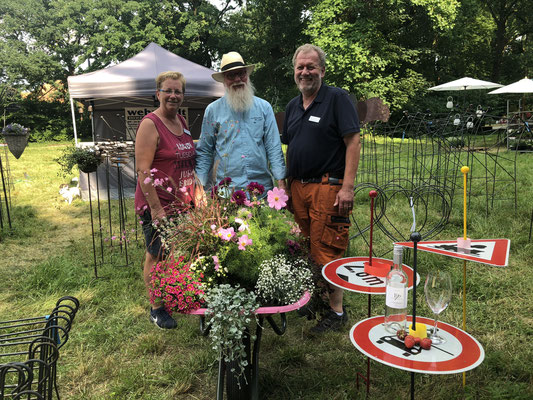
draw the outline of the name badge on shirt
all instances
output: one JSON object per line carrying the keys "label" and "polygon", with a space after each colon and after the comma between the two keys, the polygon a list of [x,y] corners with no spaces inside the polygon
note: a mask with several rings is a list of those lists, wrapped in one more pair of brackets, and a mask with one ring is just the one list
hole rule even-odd
{"label": "name badge on shirt", "polygon": [[320,121],[320,117],[314,116],[310,116],[309,119],[310,122],[318,123]]}
{"label": "name badge on shirt", "polygon": [[187,135],[191,136],[191,134],[189,130],[185,129],[184,128],[184,133],[189,134]]}

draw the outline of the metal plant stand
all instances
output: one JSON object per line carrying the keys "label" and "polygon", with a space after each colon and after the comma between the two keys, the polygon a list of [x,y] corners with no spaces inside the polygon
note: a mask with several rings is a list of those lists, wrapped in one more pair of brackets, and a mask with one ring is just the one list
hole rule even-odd
{"label": "metal plant stand", "polygon": [[[104,163],[94,176],[96,191],[96,209],[93,211],[93,200],[88,176],[91,217],[95,277],[99,277],[97,268],[106,264],[116,264],[116,257],[120,258],[117,263],[121,266],[129,266],[131,262],[128,246],[131,232],[135,232],[135,240],[138,240],[136,221],[128,221],[128,208],[126,202],[126,195],[124,187],[123,168],[128,164],[133,147],[120,142],[99,142],[95,146],[104,158]],[[117,187],[116,200],[112,198],[111,177],[113,171],[116,171]],[[106,192],[102,200],[101,188]],[[101,203],[107,200],[107,207]],[[116,210],[112,204],[118,205]],[[102,182],[105,176],[105,183]]]}
{"label": "metal plant stand", "polygon": [[40,399],[47,400],[60,398],[57,383],[57,362],[61,348],[68,340],[73,321],[79,307],[79,302],[75,297],[67,296],[59,299],[55,307],[49,315],[0,322],[0,399]]}
{"label": "metal plant stand", "polygon": [[4,229],[4,218],[6,218],[10,229],[12,229],[10,211],[10,204],[8,192],[9,190],[9,179],[7,178],[8,170],[4,170],[1,153],[0,155],[0,171],[2,187],[2,191],[0,193],[0,229]]}
{"label": "metal plant stand", "polygon": [[[376,122],[365,125],[365,134],[362,138],[362,154],[356,181],[361,184],[368,183],[382,187],[394,183],[410,182],[414,187],[431,186],[448,193],[451,207],[456,197],[461,195],[461,191],[457,190],[461,181],[460,166],[471,165],[470,196],[484,196],[487,212],[494,207],[496,201],[513,202],[516,210],[517,199],[516,154],[504,151],[511,131],[516,145],[524,148],[524,137],[531,135],[528,124],[523,122],[514,124],[511,130],[499,123],[497,115],[493,110],[484,109],[480,106],[476,109],[469,107],[464,110],[454,110],[448,113],[435,114],[431,113],[405,113],[395,125]],[[485,190],[472,191],[472,180],[480,181]],[[513,186],[514,191],[508,189]]]}

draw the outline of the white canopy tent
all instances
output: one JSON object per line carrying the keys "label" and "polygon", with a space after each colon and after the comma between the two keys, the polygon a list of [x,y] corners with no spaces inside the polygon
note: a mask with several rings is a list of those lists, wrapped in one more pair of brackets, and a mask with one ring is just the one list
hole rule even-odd
{"label": "white canopy tent", "polygon": [[[186,92],[183,106],[200,109],[202,115],[206,105],[224,94],[223,85],[213,80],[211,75],[214,71],[185,59],[170,52],[155,43],[150,43],[146,48],[132,58],[113,66],[97,71],[76,76],[69,76],[68,83],[74,129],[74,136],[77,144],[77,132],[75,118],[74,99],[83,99],[100,112],[108,111],[108,115],[94,115],[93,121],[100,124],[101,129],[108,128],[113,131],[125,133],[124,107],[154,107],[155,93],[155,78],[159,73],[171,70],[181,72],[186,80]],[[195,121],[201,119],[197,114]]]}

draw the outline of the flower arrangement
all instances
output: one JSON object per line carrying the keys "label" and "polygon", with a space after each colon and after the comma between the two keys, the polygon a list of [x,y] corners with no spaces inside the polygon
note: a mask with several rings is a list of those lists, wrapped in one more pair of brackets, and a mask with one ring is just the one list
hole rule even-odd
{"label": "flower arrangement", "polygon": [[25,128],[25,127],[17,123],[11,123],[13,124],[9,124],[2,129],[2,134],[5,135],[10,135],[27,136],[29,133],[29,128]]}
{"label": "flower arrangement", "polygon": [[[154,268],[152,282],[154,299],[163,301],[168,311],[187,312],[205,302],[206,316],[213,348],[218,351],[225,361],[236,361],[240,371],[235,372],[237,377],[241,376],[247,364],[243,335],[249,335],[248,324],[255,319],[254,314],[260,303],[271,305],[282,305],[296,302],[307,291],[313,292],[313,274],[301,231],[291,215],[285,208],[288,197],[282,188],[274,188],[266,193],[264,187],[254,181],[241,190],[230,189],[231,179],[225,178],[212,188],[210,195],[192,207],[179,202],[179,208],[174,214],[155,224],[165,247],[179,257],[179,267],[163,262]],[[152,177],[145,178],[159,189],[174,193],[167,180]],[[174,299],[186,289],[191,301],[182,303]],[[168,289],[167,277],[180,284],[171,284]]]}
{"label": "flower arrangement", "polygon": [[[264,194],[264,188],[255,182],[250,183],[244,190],[229,190],[230,179],[226,178],[212,189],[211,195],[202,207],[190,207],[181,210],[175,215],[159,223],[157,227],[166,248],[172,248],[175,254],[183,255],[193,270],[204,274],[203,282],[207,289],[223,283],[237,284],[248,290],[254,290],[259,276],[259,266],[262,261],[270,259],[279,254],[286,254],[306,258],[305,247],[298,244],[303,240],[300,236],[300,231],[291,214],[284,208],[288,197],[282,189],[276,188],[270,191],[264,199],[257,198]],[[158,185],[165,185],[165,182],[157,182]]]}

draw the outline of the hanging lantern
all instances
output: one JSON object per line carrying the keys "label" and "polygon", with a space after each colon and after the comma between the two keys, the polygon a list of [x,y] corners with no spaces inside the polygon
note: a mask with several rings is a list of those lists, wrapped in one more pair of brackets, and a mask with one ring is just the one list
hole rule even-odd
{"label": "hanging lantern", "polygon": [[461,121],[460,120],[460,114],[456,114],[453,122],[454,125],[457,126],[459,125]]}
{"label": "hanging lantern", "polygon": [[451,96],[450,95],[447,99],[446,107],[449,109],[452,109],[453,107],[453,97]]}
{"label": "hanging lantern", "polygon": [[473,118],[474,117],[469,117],[466,123],[466,128],[468,129],[472,129],[474,127]]}
{"label": "hanging lantern", "polygon": [[479,105],[477,106],[476,115],[479,119],[480,118],[483,116],[484,112],[482,109],[481,105]]}

